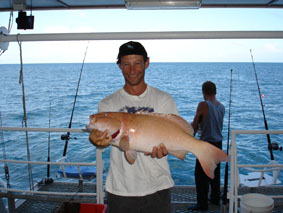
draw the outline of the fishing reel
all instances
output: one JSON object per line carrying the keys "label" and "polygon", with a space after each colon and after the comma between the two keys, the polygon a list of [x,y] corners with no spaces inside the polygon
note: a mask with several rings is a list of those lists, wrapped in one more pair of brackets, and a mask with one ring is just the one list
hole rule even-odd
{"label": "fishing reel", "polygon": [[282,151],[282,145],[280,148],[277,142],[274,142],[268,145],[268,147],[269,150],[278,150]]}
{"label": "fishing reel", "polygon": [[69,134],[65,134],[61,135],[61,140],[66,140],[64,141],[72,139],[78,140],[77,139],[76,137],[70,137]]}
{"label": "fishing reel", "polygon": [[44,185],[53,183],[54,180],[51,178],[44,178],[39,182],[37,183],[40,185]]}

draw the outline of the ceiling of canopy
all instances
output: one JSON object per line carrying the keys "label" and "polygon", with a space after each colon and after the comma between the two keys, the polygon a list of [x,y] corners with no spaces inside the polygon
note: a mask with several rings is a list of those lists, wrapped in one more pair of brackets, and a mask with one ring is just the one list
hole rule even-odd
{"label": "ceiling of canopy", "polygon": [[[29,10],[32,8],[32,10],[55,10],[78,9],[114,9],[116,8],[127,9],[126,2],[131,0],[123,1],[125,0],[60,0],[0,0],[0,12],[6,11],[10,11]],[[283,0],[202,0],[199,6],[201,8],[283,8]],[[136,2],[143,2],[143,4],[155,4],[152,2],[165,2],[169,0],[139,0]],[[173,2],[182,2],[195,1],[197,0],[176,0]]]}

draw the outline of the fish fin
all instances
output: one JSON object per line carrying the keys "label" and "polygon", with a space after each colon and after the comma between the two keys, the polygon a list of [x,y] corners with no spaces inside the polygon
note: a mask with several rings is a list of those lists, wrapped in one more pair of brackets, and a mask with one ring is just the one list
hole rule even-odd
{"label": "fish fin", "polygon": [[[169,114],[153,113],[146,113],[149,115],[153,116],[162,117],[171,121],[172,122],[173,122],[181,128],[188,134],[192,136],[194,135],[194,131],[191,125],[186,120],[179,116],[175,114]],[[144,113],[138,113],[141,114],[146,114]]]}
{"label": "fish fin", "polygon": [[129,137],[126,135],[125,135],[121,137],[119,144],[120,149],[126,152],[127,151],[129,150],[130,146],[129,141]]}
{"label": "fish fin", "polygon": [[181,160],[184,160],[188,152],[186,151],[169,151],[169,153]]}
{"label": "fish fin", "polygon": [[169,119],[175,123],[179,126],[188,134],[192,136],[194,135],[194,131],[191,125],[192,124],[189,124],[186,120],[179,116],[175,114],[169,114],[167,115],[168,119]]}
{"label": "fish fin", "polygon": [[137,152],[132,150],[127,151],[125,152],[125,156],[127,160],[130,164],[134,164],[135,161],[137,156]]}
{"label": "fish fin", "polygon": [[214,171],[217,166],[218,163],[223,162],[227,162],[230,160],[227,154],[223,151],[215,146],[212,145],[204,141],[200,141],[202,145],[200,146],[199,147],[199,151],[197,155],[196,156],[198,159],[205,173],[209,178],[214,179]]}
{"label": "fish fin", "polygon": [[130,150],[129,137],[126,135],[124,135],[120,140],[119,145],[120,149],[124,151],[125,151],[125,156],[127,160],[130,164],[134,164],[134,163],[136,159],[137,155],[136,151]]}

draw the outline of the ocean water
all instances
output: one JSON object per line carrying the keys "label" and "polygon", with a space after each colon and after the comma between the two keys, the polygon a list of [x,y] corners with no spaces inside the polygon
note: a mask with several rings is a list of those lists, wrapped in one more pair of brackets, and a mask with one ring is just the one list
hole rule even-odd
{"label": "ocean water", "polygon": [[[231,74],[232,69],[232,81],[231,130],[265,130],[264,121],[252,63],[151,63],[146,72],[146,79],[147,83],[171,94],[178,106],[179,114],[189,122],[192,122],[198,103],[203,100],[201,86],[204,81],[211,80],[217,85],[217,97],[226,107],[223,132],[223,148],[226,153],[228,129],[229,99]],[[82,64],[24,64],[24,81],[28,127],[48,127],[50,119],[50,128],[68,128],[78,81]],[[123,86],[123,76],[115,63],[89,63],[84,66],[71,128],[84,128],[88,121],[89,115],[97,112],[97,105],[100,100]],[[283,83],[283,63],[255,63],[261,92],[264,96],[263,101],[267,123],[270,130],[283,130]],[[23,116],[22,91],[22,84],[19,85],[20,65],[8,65],[0,64],[0,109],[3,126],[21,127]],[[265,135],[242,135],[237,138],[239,163],[267,163],[271,160],[267,147],[267,140]],[[1,139],[0,152],[1,159],[27,160],[26,136],[24,132],[9,132],[5,131],[3,139]],[[90,144],[86,133],[70,134],[77,139],[69,140],[67,155],[69,160],[78,162],[83,161],[91,162],[95,160],[95,147]],[[172,156],[168,157],[172,175],[176,185],[189,185],[194,184],[194,175],[195,157],[189,153],[184,161],[179,160]],[[32,161],[47,161],[48,151],[48,133],[29,132],[29,145]],[[27,166],[22,164],[9,164],[11,187],[28,188],[28,179]],[[51,133],[50,148],[50,158],[52,162],[62,157],[65,143],[60,139],[62,133]],[[33,179],[35,183],[46,177],[47,169],[45,165],[32,165]],[[106,148],[103,154],[106,171],[109,167],[109,157],[110,149]],[[274,159],[283,164],[283,152],[274,151]],[[272,142],[277,142],[283,147],[283,137],[276,135],[271,135]],[[57,166],[51,166],[51,178],[56,179]],[[1,178],[5,180],[4,169],[0,173]],[[222,164],[222,183],[224,175],[224,164]],[[282,171],[279,179],[283,181]]]}

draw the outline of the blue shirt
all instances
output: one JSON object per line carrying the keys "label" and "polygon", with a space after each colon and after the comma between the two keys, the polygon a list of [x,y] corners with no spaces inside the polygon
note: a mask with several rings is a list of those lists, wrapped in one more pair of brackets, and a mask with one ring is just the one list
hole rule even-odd
{"label": "blue shirt", "polygon": [[223,138],[222,133],[223,124],[223,120],[225,112],[225,108],[223,104],[221,104],[221,103],[217,105],[210,101],[205,101],[208,105],[208,114],[206,118],[207,119],[200,123],[201,134],[200,139],[204,141],[211,142],[221,142]]}

